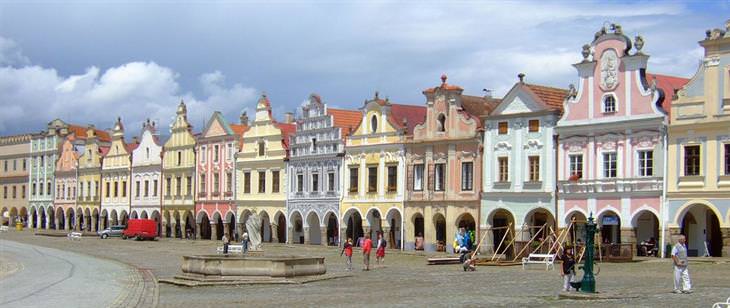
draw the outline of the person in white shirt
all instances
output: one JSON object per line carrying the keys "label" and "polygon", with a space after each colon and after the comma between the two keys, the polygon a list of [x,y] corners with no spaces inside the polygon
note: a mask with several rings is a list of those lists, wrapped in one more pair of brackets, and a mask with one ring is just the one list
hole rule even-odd
{"label": "person in white shirt", "polygon": [[681,293],[692,293],[690,278],[688,270],[688,260],[687,249],[685,245],[686,239],[685,235],[680,235],[671,252],[674,268],[674,293],[680,294]]}

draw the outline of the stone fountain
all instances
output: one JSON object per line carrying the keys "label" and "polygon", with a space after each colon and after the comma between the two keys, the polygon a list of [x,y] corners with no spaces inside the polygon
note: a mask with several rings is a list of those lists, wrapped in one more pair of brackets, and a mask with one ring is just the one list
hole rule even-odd
{"label": "stone fountain", "polygon": [[248,255],[235,254],[221,255],[199,255],[183,256],[181,267],[182,273],[171,279],[159,279],[160,282],[186,286],[228,285],[251,284],[282,284],[301,283],[342,277],[350,275],[326,275],[326,269],[323,257],[285,256],[267,256],[262,250],[260,229],[261,217],[254,213],[246,220],[246,227],[249,232],[250,244],[252,254]]}

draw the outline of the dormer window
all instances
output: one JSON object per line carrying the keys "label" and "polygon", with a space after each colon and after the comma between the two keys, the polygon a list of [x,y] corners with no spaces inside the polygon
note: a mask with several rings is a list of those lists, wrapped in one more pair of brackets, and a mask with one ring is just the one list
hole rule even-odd
{"label": "dormer window", "polygon": [[376,133],[377,132],[377,128],[378,124],[377,117],[378,116],[374,115],[371,118],[371,131],[372,133]]}
{"label": "dormer window", "polygon": [[440,114],[438,117],[437,122],[437,130],[440,132],[445,132],[445,124],[446,118],[444,114]]}
{"label": "dormer window", "polygon": [[603,113],[615,113],[616,111],[616,98],[611,94],[609,94],[605,96],[604,95],[602,107],[603,109]]}

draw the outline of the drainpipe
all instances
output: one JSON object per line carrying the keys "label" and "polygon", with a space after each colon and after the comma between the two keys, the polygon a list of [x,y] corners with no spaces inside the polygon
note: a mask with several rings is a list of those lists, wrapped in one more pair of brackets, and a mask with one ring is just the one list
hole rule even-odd
{"label": "drainpipe", "polygon": [[665,247],[666,239],[665,235],[666,219],[665,219],[667,203],[667,188],[668,146],[668,127],[665,125],[662,131],[663,147],[663,177],[662,186],[663,186],[660,205],[660,218],[661,232],[660,236],[661,240],[661,245],[659,249],[661,253],[661,258],[665,258]]}
{"label": "drainpipe", "polygon": [[[164,195],[162,187],[165,187],[164,178],[164,167],[163,169],[164,161],[164,145],[160,153],[161,162],[160,167],[160,174],[158,184],[161,187],[156,188],[158,193],[157,196],[160,201],[160,215],[159,219],[160,219],[158,228],[159,228],[158,236],[162,238],[161,234],[163,230],[161,228],[161,223],[164,218],[163,205]],[[171,230],[171,234],[175,232],[175,230]],[[169,220],[167,223],[170,224]]]}
{"label": "drainpipe", "polygon": [[554,186],[554,190],[553,194],[554,202],[555,213],[554,222],[554,230],[558,231],[558,227],[559,223],[558,224],[559,214],[558,209],[559,205],[558,196],[559,186],[558,182],[559,178],[558,176],[559,172],[559,165],[558,167],[559,159],[559,144],[558,146],[559,136],[556,134],[553,135],[554,159],[554,182],[555,180]]}

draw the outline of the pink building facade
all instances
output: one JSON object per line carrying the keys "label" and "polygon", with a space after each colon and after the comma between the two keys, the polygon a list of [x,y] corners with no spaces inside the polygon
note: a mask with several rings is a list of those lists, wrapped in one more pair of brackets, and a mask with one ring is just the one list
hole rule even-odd
{"label": "pink building facade", "polygon": [[236,210],[234,198],[235,185],[234,180],[235,155],[238,151],[244,125],[229,125],[220,112],[215,112],[198,138],[196,148],[196,163],[197,189],[195,206],[196,218],[196,238],[205,239],[220,240],[224,233],[230,238],[235,232],[235,220]]}
{"label": "pink building facade", "polygon": [[564,104],[564,114],[555,127],[558,135],[558,224],[561,229],[571,228],[569,240],[584,239],[584,225],[587,217],[592,214],[599,227],[600,241],[605,244],[614,244],[614,254],[627,255],[640,250],[635,243],[653,238],[659,243],[659,218],[662,212],[667,115],[668,106],[673,94],[661,87],[669,76],[647,75],[646,69],[649,56],[642,53],[643,39],[638,35],[633,42],[624,34],[620,25],[612,24],[609,30],[604,27],[597,32],[592,43],[583,46],[583,60],[575,65],[579,75],[577,90],[573,85]]}

